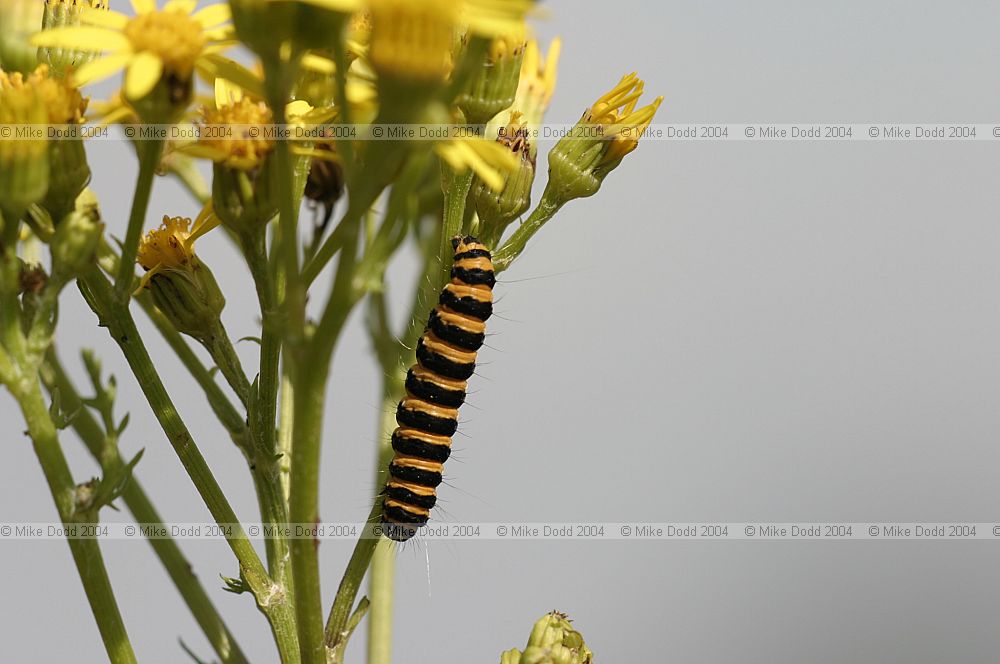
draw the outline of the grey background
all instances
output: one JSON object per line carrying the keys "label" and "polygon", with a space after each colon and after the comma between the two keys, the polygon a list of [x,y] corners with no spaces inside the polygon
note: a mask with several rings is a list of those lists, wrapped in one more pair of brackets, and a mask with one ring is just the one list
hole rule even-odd
{"label": "grey background", "polygon": [[[998,520],[1000,333],[998,146],[985,143],[650,143],[641,145],[593,199],[569,204],[496,289],[503,299],[470,407],[439,519],[456,521]],[[395,657],[398,662],[496,662],[501,649],[523,645],[533,620],[553,607],[569,612],[602,662],[995,662],[1000,575],[995,542],[433,543],[428,584],[423,547],[410,547],[398,557]],[[547,2],[552,19],[538,23],[539,35],[566,37],[552,122],[570,122],[624,72],[638,69],[651,93],[666,95],[660,122],[984,122],[999,121],[997,4],[916,2],[599,3]],[[5,581],[0,616],[4,661],[103,661],[103,651],[64,542],[0,543]],[[322,516],[328,520],[363,520],[373,485],[373,446],[379,409],[377,378],[357,319],[336,354],[323,453]],[[138,473],[169,521],[210,520],[114,348],[73,292],[64,301],[60,347],[79,377],[75,348],[94,346],[121,381],[121,408],[133,414],[124,451],[147,450]],[[133,642],[142,661],[183,661],[178,636],[208,658],[210,650],[146,544],[121,542],[103,546]],[[195,388],[151,335],[165,378],[225,490],[244,520],[255,516],[255,501],[242,463]],[[3,392],[0,407],[5,442],[0,473],[0,519],[49,521],[56,514],[11,398]],[[274,659],[268,630],[248,599],[221,592],[216,575],[237,569],[223,542],[185,542],[184,548],[244,647],[258,662]],[[237,338],[256,329],[249,277],[220,235],[198,242],[229,298],[225,319]],[[122,233],[135,166],[124,145],[102,144],[93,151],[95,182],[113,233]],[[162,213],[194,215],[197,209],[171,182],[159,181],[149,223]],[[351,547],[346,543],[321,547],[325,598],[331,599]],[[396,313],[413,277],[409,254],[392,266]],[[96,469],[69,434],[63,444],[80,481]],[[363,634],[351,646],[350,660],[363,661]]]}

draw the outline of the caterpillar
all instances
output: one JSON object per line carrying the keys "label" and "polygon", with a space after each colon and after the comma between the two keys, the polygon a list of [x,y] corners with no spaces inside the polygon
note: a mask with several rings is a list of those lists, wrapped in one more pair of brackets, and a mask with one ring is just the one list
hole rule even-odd
{"label": "caterpillar", "polygon": [[485,321],[492,315],[492,289],[496,281],[489,248],[470,236],[457,236],[451,240],[454,253],[449,283],[444,287],[416,346],[416,364],[409,368],[405,381],[405,394],[396,409],[397,426],[391,437],[394,456],[388,467],[388,479],[383,492],[382,517],[383,533],[391,539],[402,542],[411,538],[429,519],[429,513],[436,503],[436,489],[442,480],[443,465],[451,453],[451,439],[458,427],[458,408],[464,403],[468,381],[475,369],[476,355],[485,338]]}

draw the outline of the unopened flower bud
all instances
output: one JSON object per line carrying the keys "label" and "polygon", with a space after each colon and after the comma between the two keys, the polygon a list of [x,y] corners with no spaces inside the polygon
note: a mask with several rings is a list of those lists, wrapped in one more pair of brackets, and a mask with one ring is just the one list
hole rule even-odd
{"label": "unopened flower bud", "polygon": [[464,90],[456,100],[456,104],[463,112],[468,123],[475,124],[483,124],[514,103],[526,43],[521,36],[495,38],[491,43],[484,61],[474,74]]}
{"label": "unopened flower bud", "polygon": [[562,138],[549,153],[549,181],[546,192],[559,206],[573,199],[588,197],[597,192],[608,173],[619,165],[625,156],[637,147],[639,139],[652,120],[662,100],[659,96],[650,104],[637,110],[636,105],[643,91],[644,83],[634,73],[623,77],[615,87],[596,101],[583,115],[570,134]]}
{"label": "unopened flower bud", "polygon": [[73,211],[78,197],[90,180],[91,173],[87,160],[82,137],[78,130],[83,121],[88,102],[66,78],[53,78],[49,65],[41,64],[25,79],[25,84],[36,89],[42,98],[46,109],[47,122],[59,130],[56,134],[51,134],[48,142],[49,162],[49,186],[42,203],[56,224],[67,214]]}
{"label": "unopened flower bud", "polygon": [[[44,0],[44,10],[41,27],[45,30],[81,25],[81,19],[85,11],[109,11],[108,0]],[[55,76],[64,77],[69,68],[76,69],[96,59],[99,53],[60,46],[44,46],[37,49],[38,62],[50,65]]]}
{"label": "unopened flower bud", "polygon": [[101,239],[104,226],[101,220],[96,197],[89,189],[78,197],[74,210],[63,218],[58,225],[51,241],[53,281],[62,284],[82,274],[94,264],[96,251]]}
{"label": "unopened flower bud", "polygon": [[572,627],[571,622],[565,614],[553,611],[535,623],[527,645],[520,657],[518,664],[593,664],[593,654],[585,644],[582,635]]}
{"label": "unopened flower bud", "polygon": [[39,0],[1,0],[0,5],[0,68],[9,72],[18,71],[26,73],[32,71],[37,63],[36,48],[29,43],[30,36],[40,28],[42,23],[43,5]]}
{"label": "unopened flower bud", "polygon": [[379,76],[380,98],[391,97],[400,103],[408,103],[406,97],[418,91],[431,92],[443,85],[452,69],[452,51],[455,41],[455,32],[460,19],[461,5],[453,0],[423,0],[419,3],[408,0],[373,0],[370,10],[372,27],[369,56],[373,67]]}
{"label": "unopened flower bud", "polygon": [[[48,116],[42,92],[27,82],[21,73],[10,74],[0,69],[0,124],[26,133],[0,136],[0,206],[6,213],[20,215],[26,207],[41,200],[49,187],[49,171],[48,142],[46,137]],[[4,223],[16,223],[15,218]]]}
{"label": "unopened flower bud", "polygon": [[225,299],[211,271],[194,252],[190,219],[164,216],[160,229],[149,231],[140,244],[137,260],[147,272],[139,286],[149,290],[156,305],[178,330],[206,344],[210,343],[220,326],[220,316],[225,304]]}
{"label": "unopened flower bud", "polygon": [[495,191],[478,178],[473,189],[473,196],[481,227],[479,237],[490,246],[495,246],[508,225],[527,211],[531,202],[531,191],[535,175],[535,162],[530,145],[530,140],[527,127],[519,121],[519,115],[515,112],[511,122],[496,130],[498,143],[508,149],[517,157],[518,168],[511,173],[501,172],[505,182],[499,191]]}

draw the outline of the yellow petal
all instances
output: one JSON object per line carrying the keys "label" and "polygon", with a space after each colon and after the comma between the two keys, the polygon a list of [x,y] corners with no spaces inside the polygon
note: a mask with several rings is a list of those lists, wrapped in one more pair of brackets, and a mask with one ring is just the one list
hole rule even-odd
{"label": "yellow petal", "polygon": [[112,10],[102,10],[87,8],[85,7],[81,15],[81,22],[88,25],[97,26],[120,31],[125,27],[129,20],[128,16]]}
{"label": "yellow petal", "polygon": [[233,39],[231,40],[221,41],[207,45],[201,51],[202,54],[217,54],[239,45],[240,41]]}
{"label": "yellow petal", "polygon": [[220,3],[205,7],[192,15],[192,18],[204,28],[211,28],[230,20],[231,14],[229,5],[225,3]]}
{"label": "yellow petal", "polygon": [[215,108],[221,108],[232,105],[239,101],[243,96],[243,89],[227,79],[220,77],[215,78],[214,92]]}
{"label": "yellow petal", "polygon": [[197,72],[210,83],[214,83],[215,78],[223,78],[233,83],[252,95],[259,98],[263,98],[263,84],[260,78],[248,69],[235,61],[218,54],[205,54],[196,61]]}
{"label": "yellow petal", "polygon": [[129,52],[112,54],[85,64],[72,73],[73,81],[77,86],[81,86],[102,80],[114,74],[126,66],[133,54]]}
{"label": "yellow petal", "polygon": [[135,55],[126,72],[124,92],[127,99],[140,99],[150,92],[162,76],[163,64],[159,57],[146,50]]}
{"label": "yellow petal", "polygon": [[197,4],[197,0],[169,0],[163,7],[162,11],[166,12],[171,11],[175,12],[179,11],[185,14],[191,14]]}
{"label": "yellow petal", "polygon": [[333,11],[346,12],[354,12],[360,10],[363,4],[360,0],[298,0],[305,4]]}
{"label": "yellow petal", "polygon": [[127,106],[122,105],[122,106],[112,109],[106,111],[104,115],[99,117],[98,126],[107,126],[132,117],[134,113],[132,109]]}
{"label": "yellow petal", "polygon": [[126,50],[130,48],[130,41],[120,32],[98,27],[75,26],[45,30],[35,34],[31,39],[32,45],[46,47],[59,47],[96,52],[109,51],[113,52]]}
{"label": "yellow petal", "polygon": [[294,100],[286,105],[285,110],[286,117],[290,119],[297,119],[312,111],[312,106],[303,100]]}
{"label": "yellow petal", "polygon": [[138,297],[151,279],[156,274],[163,270],[163,264],[161,262],[145,273],[141,278],[137,288],[133,293],[133,297]]}
{"label": "yellow petal", "polygon": [[200,212],[193,225],[191,233],[185,241],[185,248],[190,251],[193,247],[195,240],[217,227],[221,224],[221,220],[215,215],[213,203],[210,199]]}
{"label": "yellow petal", "polygon": [[150,13],[156,10],[155,0],[129,0],[136,14],[145,14]]}
{"label": "yellow petal", "polygon": [[333,74],[335,71],[335,63],[328,58],[310,53],[306,53],[301,60],[301,65],[305,68],[318,73],[327,74]]}
{"label": "yellow petal", "polygon": [[234,28],[230,25],[215,28],[204,30],[202,33],[206,40],[212,42],[229,40],[233,39],[235,33]]}

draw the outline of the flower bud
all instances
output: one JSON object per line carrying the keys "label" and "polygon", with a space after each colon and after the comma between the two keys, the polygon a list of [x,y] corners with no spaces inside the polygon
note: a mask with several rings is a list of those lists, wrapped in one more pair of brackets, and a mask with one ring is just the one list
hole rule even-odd
{"label": "flower bud", "polygon": [[[8,74],[0,70],[0,125],[6,125],[12,130],[31,131],[22,135],[0,136],[0,208],[9,214],[20,215],[26,207],[41,200],[49,186],[49,171],[48,142],[46,137],[48,116],[42,94],[35,86],[28,84],[21,73]],[[16,223],[16,218],[5,223]]]}
{"label": "flower bud", "polygon": [[531,191],[535,173],[535,161],[531,151],[528,130],[520,120],[519,114],[515,112],[510,123],[496,130],[498,143],[511,151],[518,159],[518,168],[511,173],[501,172],[504,182],[503,186],[499,191],[495,191],[478,178],[473,187],[473,198],[481,226],[479,237],[488,245],[495,246],[508,225],[527,211],[531,202]]}
{"label": "flower bud", "polygon": [[79,196],[73,211],[64,217],[57,226],[51,242],[53,281],[59,284],[63,284],[82,274],[94,264],[96,252],[103,232],[104,225],[101,221],[96,196],[88,190]]}
{"label": "flower bud", "polygon": [[52,78],[48,64],[40,64],[25,82],[37,90],[45,103],[47,120],[50,124],[59,126],[59,134],[50,138],[48,142],[49,162],[49,186],[42,203],[56,224],[75,207],[77,198],[90,181],[91,173],[87,160],[82,137],[77,129],[83,122],[88,100],[82,97],[78,89],[65,78]]}
{"label": "flower bud", "polygon": [[147,272],[139,286],[150,291],[154,302],[178,331],[189,335],[205,344],[209,344],[220,327],[220,316],[225,304],[225,299],[211,271],[194,253],[190,219],[164,216],[160,229],[149,231],[140,244],[137,257],[138,262]]}
{"label": "flower bud", "polygon": [[535,623],[526,648],[520,656],[518,664],[593,664],[593,654],[585,644],[582,635],[572,627],[571,622],[565,614],[553,611]]}
{"label": "flower bud", "polygon": [[[44,12],[42,18],[42,29],[46,30],[81,25],[81,17],[85,11],[107,11],[109,7],[107,0],[44,0]],[[77,69],[83,65],[96,59],[99,53],[60,46],[38,47],[37,56],[39,62],[49,65],[56,76],[63,77],[69,68]]]}
{"label": "flower bud", "polygon": [[0,5],[0,68],[9,72],[18,71],[26,73],[32,71],[37,63],[36,48],[29,43],[29,37],[39,29],[42,23],[43,5],[39,0],[1,0]]}
{"label": "flower bud", "polygon": [[474,74],[464,90],[456,100],[456,104],[463,112],[468,123],[475,124],[485,123],[499,113],[514,104],[525,47],[525,42],[521,36],[496,38],[491,43],[484,61]]}
{"label": "flower bud", "polygon": [[449,0],[423,0],[419,3],[408,0],[374,0],[371,4],[371,31],[369,56],[373,67],[379,76],[380,97],[400,97],[391,101],[406,102],[407,92],[423,91],[424,97],[444,84],[452,68],[452,50],[455,40],[455,31],[460,19],[460,3]]}
{"label": "flower bud", "polygon": [[258,169],[247,171],[229,167],[219,162],[213,165],[212,202],[215,213],[225,226],[238,233],[254,233],[263,230],[264,226],[277,212],[276,202],[277,198],[276,175],[273,159],[266,159]]}
{"label": "flower bud", "polygon": [[202,108],[202,124],[215,127],[213,131],[193,145],[183,148],[186,153],[210,159],[214,162],[213,169],[212,200],[215,213],[226,226],[239,233],[255,231],[276,214],[276,174],[273,162],[269,157],[274,152],[274,140],[265,137],[263,132],[256,133],[238,129],[247,126],[266,126],[272,122],[272,114],[265,104],[243,97],[235,100],[217,93],[217,108]]}
{"label": "flower bud", "polygon": [[615,87],[596,101],[585,113],[569,134],[561,139],[549,153],[549,182],[545,192],[559,206],[571,200],[590,196],[597,192],[608,173],[619,165],[625,156],[636,148],[640,137],[651,122],[662,100],[659,96],[650,104],[636,111],[635,107],[645,84],[634,73],[624,76]]}

